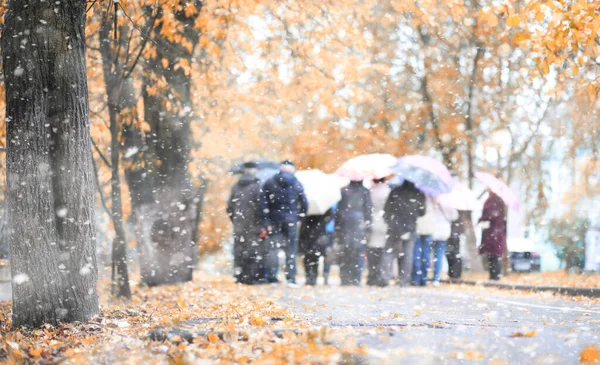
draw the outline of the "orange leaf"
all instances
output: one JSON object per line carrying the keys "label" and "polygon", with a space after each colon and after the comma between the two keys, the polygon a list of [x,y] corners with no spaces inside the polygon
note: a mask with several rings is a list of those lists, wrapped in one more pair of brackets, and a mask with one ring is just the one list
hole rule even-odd
{"label": "orange leaf", "polygon": [[33,357],[40,357],[43,351],[43,348],[38,348],[29,351],[29,355]]}
{"label": "orange leaf", "polygon": [[84,338],[80,340],[80,343],[84,345],[90,345],[95,343],[95,338],[93,337],[87,337],[89,338]]}
{"label": "orange leaf", "polygon": [[219,342],[219,338],[218,335],[211,333],[207,336],[209,342],[214,343],[215,343]]}
{"label": "orange leaf", "polygon": [[484,358],[483,354],[481,353],[469,350],[465,352],[465,358],[469,360],[483,360]]}
{"label": "orange leaf", "polygon": [[600,364],[600,351],[597,346],[592,345],[585,347],[580,354],[580,362],[586,364]]}
{"label": "orange leaf", "polygon": [[515,15],[517,14],[510,16],[507,20],[507,25],[511,27],[515,27],[519,26],[520,22],[520,18],[519,15]]}
{"label": "orange leaf", "polygon": [[259,316],[253,316],[255,317],[251,317],[249,321],[251,325],[256,326],[263,326],[267,324],[266,320]]}
{"label": "orange leaf", "polygon": [[535,337],[537,334],[535,330],[533,331],[532,331],[524,333],[520,332],[516,332],[511,335],[511,337]]}
{"label": "orange leaf", "polygon": [[13,348],[13,349],[10,350],[10,354],[15,357],[21,358],[25,358],[26,356],[18,349]]}
{"label": "orange leaf", "polygon": [[66,350],[64,354],[67,357],[72,357],[75,353],[76,352],[72,349],[70,348]]}
{"label": "orange leaf", "polygon": [[249,358],[248,356],[243,356],[241,357],[237,359],[236,358],[236,363],[243,364],[244,364],[248,363],[250,359]]}

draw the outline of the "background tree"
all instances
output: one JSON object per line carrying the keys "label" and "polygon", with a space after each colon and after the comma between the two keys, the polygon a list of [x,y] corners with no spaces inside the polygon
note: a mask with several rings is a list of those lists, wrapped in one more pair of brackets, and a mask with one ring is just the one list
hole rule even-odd
{"label": "background tree", "polygon": [[564,217],[554,219],[549,222],[548,240],[553,243],[557,250],[557,255],[567,270],[576,268],[575,269],[579,270],[583,269],[585,252],[585,239],[587,230],[589,226],[589,222],[585,219],[579,218],[571,219]]}
{"label": "background tree", "polygon": [[191,183],[188,165],[190,161],[191,139],[191,121],[193,114],[191,87],[191,66],[193,62],[194,50],[200,38],[200,30],[196,22],[199,17],[201,1],[181,0],[169,5],[149,6],[144,9],[148,17],[157,17],[156,24],[152,29],[150,35],[152,43],[145,52],[146,56],[142,94],[144,106],[144,118],[150,128],[150,136],[140,150],[147,154],[146,159],[149,183],[143,185],[147,192],[135,195],[146,197],[152,197],[152,201],[145,201],[140,204],[145,206],[145,212],[135,217],[139,221],[143,221],[141,238],[150,240],[137,245],[144,248],[140,252],[140,262],[143,282],[149,285],[157,285],[191,280],[195,245],[193,241],[194,225],[196,218],[195,192]]}
{"label": "background tree", "polygon": [[[120,133],[122,129],[127,128],[125,124],[132,124],[131,112],[136,107],[133,83],[130,77],[135,64],[131,65],[127,61],[130,56],[130,26],[119,24],[120,2],[114,2],[112,7],[109,6],[105,13],[101,14],[101,22],[98,34],[104,81],[106,88],[111,146],[110,150],[111,188],[111,216],[115,233],[112,246],[112,293],[118,297],[131,298],[127,260],[127,242],[123,222],[123,214],[121,193],[120,164],[122,146]],[[126,55],[125,61],[121,60],[120,49],[126,50]],[[133,62],[138,62],[135,58]]]}
{"label": "background tree", "polygon": [[89,128],[87,78],[85,60],[85,2],[69,0],[58,3],[44,1],[26,2],[11,1],[5,14],[2,38],[3,70],[5,76],[7,132],[7,200],[9,216],[8,223],[13,280],[13,326],[38,326],[44,323],[55,324],[60,321],[84,321],[98,313],[97,278],[94,219],[93,176]]}

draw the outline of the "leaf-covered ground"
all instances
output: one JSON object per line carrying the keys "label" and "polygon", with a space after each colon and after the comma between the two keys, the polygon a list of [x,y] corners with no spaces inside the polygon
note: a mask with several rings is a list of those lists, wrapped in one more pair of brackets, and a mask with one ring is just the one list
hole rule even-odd
{"label": "leaf-covered ground", "polygon": [[[509,275],[502,277],[501,283],[519,284],[541,286],[556,286],[577,287],[600,288],[600,274],[570,274],[563,270],[558,271],[546,271],[538,273],[512,273]],[[466,273],[462,278],[466,280],[485,281],[489,279],[489,274],[485,273]]]}
{"label": "leaf-covered ground", "polygon": [[[194,282],[154,288],[140,288],[134,285],[132,302],[112,301],[104,288],[101,292],[101,315],[88,323],[65,324],[57,327],[48,325],[43,328],[34,330],[11,330],[10,303],[0,301],[0,363],[19,364],[39,363],[108,364],[155,364],[212,363],[228,364],[233,363],[308,363],[312,364],[350,362],[363,354],[365,350],[346,340],[342,330],[332,334],[325,328],[309,328],[294,317],[293,313],[261,295],[264,289],[237,285],[228,277],[197,274]],[[154,341],[149,338],[150,331],[157,327],[168,327],[185,320],[201,320],[192,327],[195,331],[202,334],[189,343],[181,336],[176,334],[163,341]],[[106,282],[102,282],[101,288],[109,287]]]}
{"label": "leaf-covered ground", "polygon": [[[142,288],[133,284],[133,297],[130,302],[111,299],[108,292],[109,284],[106,278],[100,281],[101,315],[86,324],[65,324],[57,327],[49,326],[34,330],[12,330],[10,319],[10,302],[0,302],[0,363],[19,364],[39,363],[44,364],[201,364],[205,363],[300,364],[352,364],[372,354],[371,350],[357,345],[357,338],[366,333],[388,342],[386,326],[364,328],[326,327],[330,319],[325,312],[331,308],[316,304],[327,300],[324,295],[351,295],[341,288],[289,289],[281,287],[243,286],[233,283],[230,277],[195,272],[195,280],[190,283],[152,288]],[[445,285],[435,291],[469,294],[486,297],[496,294],[511,295],[505,291],[489,288],[454,285]],[[395,288],[375,289],[362,288],[355,292],[374,300],[363,299],[360,305],[377,306],[381,296],[391,295]],[[406,320],[407,324],[417,321],[425,314],[442,318],[425,307],[421,309],[394,307]],[[600,299],[559,297],[578,306],[594,309],[600,303]],[[598,355],[598,346],[592,346],[581,353],[583,363],[593,363]],[[555,297],[550,293],[524,293],[514,291],[522,299],[531,298],[551,301]],[[483,352],[475,354],[467,351],[453,357],[455,353],[444,354],[449,358],[481,361]],[[511,338],[538,338],[535,328],[512,332]],[[307,316],[313,317],[320,311],[324,321],[306,321]],[[185,321],[187,326],[177,326],[181,331],[171,331],[174,325]],[[411,331],[402,327],[401,332],[408,336]],[[351,321],[350,316],[333,319]],[[366,307],[358,310],[355,315],[367,311]],[[150,333],[155,333],[158,339],[152,339]],[[394,321],[402,319],[390,314]],[[300,305],[298,301],[309,303]]]}

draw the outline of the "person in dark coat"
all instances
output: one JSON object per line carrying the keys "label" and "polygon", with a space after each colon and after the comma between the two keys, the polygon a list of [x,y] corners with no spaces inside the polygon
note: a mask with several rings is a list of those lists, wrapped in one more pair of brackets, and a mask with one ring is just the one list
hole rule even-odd
{"label": "person in dark coat", "polygon": [[371,226],[372,202],[369,190],[364,187],[362,181],[352,181],[348,186],[342,189],[342,198],[337,207],[335,217],[335,235],[340,245],[339,258],[340,273],[342,285],[360,285],[360,281],[364,262],[364,254],[368,236]]}
{"label": "person in dark coat", "polygon": [[262,239],[266,234],[264,217],[260,205],[260,196],[261,188],[260,181],[256,176],[256,165],[253,161],[244,164],[243,176],[239,180],[232,188],[226,211],[233,225],[234,243],[234,276],[239,283],[248,284],[261,283],[264,279],[264,259]]}
{"label": "person in dark coat", "polygon": [[501,272],[501,258],[505,255],[506,243],[506,229],[505,202],[497,195],[489,189],[489,196],[484,205],[482,214],[479,221],[483,229],[482,233],[481,244],[479,248],[480,254],[486,255],[489,263],[490,280],[499,280]]}
{"label": "person in dark coat", "polygon": [[390,280],[393,258],[386,247],[388,228],[384,218],[384,207],[391,190],[385,179],[373,180],[374,184],[370,191],[372,202],[372,221],[371,230],[367,246],[367,256],[368,268],[367,285],[372,286],[387,286]]}
{"label": "person in dark coat", "polygon": [[384,209],[384,219],[388,226],[388,235],[386,247],[394,253],[397,257],[399,274],[398,283],[402,286],[410,285],[412,271],[413,253],[416,236],[417,218],[422,216],[426,213],[425,198],[425,194],[416,188],[412,182],[404,181],[402,185],[395,187],[391,192],[386,202]]}
{"label": "person in dark coat", "polygon": [[330,237],[327,232],[326,228],[328,223],[332,221],[333,217],[333,213],[331,209],[322,215],[311,215],[302,220],[299,239],[299,252],[305,254],[303,259],[306,276],[306,285],[316,285],[318,275],[319,259],[326,255],[326,250],[329,245]]}
{"label": "person in dark coat", "polygon": [[[265,182],[261,196],[261,207],[266,217],[268,230],[272,235],[269,239],[269,257],[273,257],[279,248],[285,247],[286,259],[286,277],[288,284],[296,285],[296,258],[298,249],[297,234],[299,218],[305,215],[309,206],[305,195],[303,185],[294,177],[295,167],[291,161],[287,160],[281,163],[280,172]],[[272,283],[277,282],[276,276],[278,268],[273,259],[268,259],[267,281]]]}
{"label": "person in dark coat", "polygon": [[465,225],[469,217],[469,211],[459,211],[459,218],[451,223],[451,234],[447,242],[447,247],[446,256],[448,264],[448,274],[451,279],[459,279],[462,274],[462,259],[460,249],[461,242],[466,239],[466,229]]}

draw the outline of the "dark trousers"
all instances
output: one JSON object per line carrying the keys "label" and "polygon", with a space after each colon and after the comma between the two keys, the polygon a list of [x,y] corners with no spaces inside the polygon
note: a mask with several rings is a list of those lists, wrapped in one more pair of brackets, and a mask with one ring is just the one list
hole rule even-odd
{"label": "dark trousers", "polygon": [[398,270],[398,284],[401,286],[406,286],[410,285],[412,279],[413,265],[413,257],[416,235],[413,233],[404,239],[394,236],[390,236],[388,239],[389,242],[387,246],[393,248],[393,252],[396,258],[397,256]]}
{"label": "dark trousers", "polygon": [[279,263],[278,255],[279,249],[279,243],[269,237],[265,243],[265,249],[264,253],[265,259],[265,264],[264,277],[266,283],[274,283],[278,282],[277,276]]}
{"label": "dark trousers", "polygon": [[318,255],[313,253],[309,253],[304,256],[303,260],[304,264],[306,279],[306,285],[316,285],[318,277],[319,261],[322,256],[324,258],[323,263],[323,277],[325,285],[328,285],[328,279],[330,271],[331,265],[327,263],[326,255]]}
{"label": "dark trousers", "polygon": [[453,279],[457,279],[461,277],[462,273],[462,259],[460,253],[460,238],[456,236],[453,236],[448,239],[447,246],[446,256],[448,263],[448,273],[449,277]]}
{"label": "dark trousers", "polygon": [[297,270],[297,262],[298,240],[298,232],[296,223],[290,223],[288,224],[283,224],[281,227],[281,232],[285,239],[286,269],[285,273],[286,275],[286,280],[291,283],[295,283],[295,279]]}
{"label": "dark trousers", "polygon": [[266,278],[267,282],[272,283],[277,282],[278,262],[277,253],[282,247],[285,251],[286,261],[285,275],[288,282],[295,283],[296,271],[297,271],[296,262],[298,247],[298,240],[297,223],[286,223],[274,227],[273,235],[267,239],[268,244],[267,247],[268,252],[267,257],[267,269]]}
{"label": "dark trousers", "polygon": [[306,285],[316,285],[318,275],[319,261],[321,256],[315,250],[311,250],[306,253],[305,254],[303,259],[306,278]]}
{"label": "dark trousers", "polygon": [[[363,254],[363,248],[356,248],[344,245],[340,247],[339,258],[341,285],[360,285],[360,280],[362,272],[361,257]],[[362,259],[364,263],[364,257]]]}
{"label": "dark trousers", "polygon": [[389,282],[391,274],[392,255],[383,247],[368,247],[367,250],[368,275],[367,280],[367,285],[374,286],[387,286]]}
{"label": "dark trousers", "polygon": [[247,284],[257,284],[264,281],[265,273],[265,260],[263,242],[257,237],[249,235],[234,235],[234,277],[238,283]]}
{"label": "dark trousers", "polygon": [[499,280],[502,269],[501,257],[488,255],[488,259],[490,278],[490,280]]}

